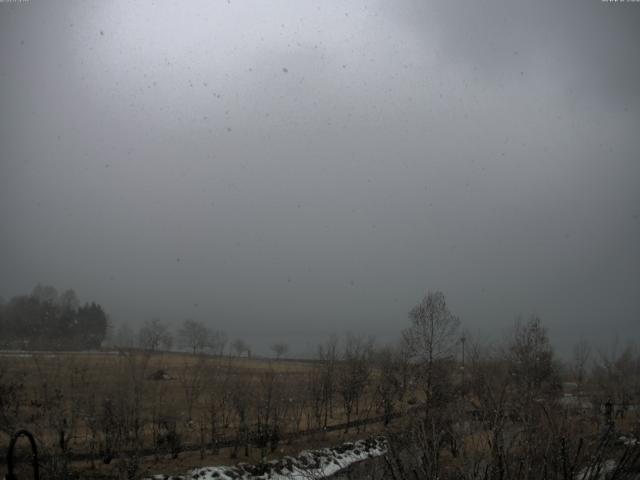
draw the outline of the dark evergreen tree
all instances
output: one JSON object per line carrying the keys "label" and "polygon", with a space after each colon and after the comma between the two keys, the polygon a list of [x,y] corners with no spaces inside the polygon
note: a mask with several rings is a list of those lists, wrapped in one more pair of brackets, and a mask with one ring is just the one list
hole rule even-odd
{"label": "dark evergreen tree", "polygon": [[107,316],[102,307],[94,302],[79,307],[75,292],[68,290],[59,295],[54,287],[37,285],[30,295],[22,295],[11,298],[6,305],[0,305],[0,348],[36,349],[92,349],[99,348],[107,333]]}

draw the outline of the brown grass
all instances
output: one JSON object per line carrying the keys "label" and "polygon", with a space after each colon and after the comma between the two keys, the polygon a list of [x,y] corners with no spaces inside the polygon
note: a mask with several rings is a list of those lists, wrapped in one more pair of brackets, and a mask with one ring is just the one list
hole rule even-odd
{"label": "brown grass", "polygon": [[[19,411],[12,429],[27,428],[37,436],[43,454],[61,454],[58,432],[61,424],[68,435],[67,452],[73,455],[95,453],[94,461],[73,461],[73,470],[83,470],[82,478],[116,478],[119,459],[104,465],[101,457],[104,447],[94,425],[103,414],[104,402],[109,398],[116,404],[124,399],[134,403],[137,396],[141,404],[140,415],[143,425],[138,443],[141,448],[150,449],[154,444],[154,430],[158,418],[166,418],[175,423],[181,445],[199,445],[210,438],[208,432],[203,439],[202,429],[207,427],[207,416],[210,410],[208,399],[220,397],[231,389],[242,387],[249,402],[258,401],[265,383],[275,376],[278,380],[279,394],[292,404],[306,400],[308,376],[314,366],[312,362],[197,356],[175,353],[106,352],[102,353],[38,353],[0,356],[0,383],[20,385]],[[199,451],[181,452],[176,459],[160,449],[154,455],[141,459],[140,471],[171,473],[183,472],[189,468],[210,464],[231,464],[237,461],[259,461],[262,451],[251,447],[247,458],[242,447],[237,459],[230,458],[231,449],[222,449],[216,454],[206,447]],[[270,457],[296,453],[302,449],[326,445],[363,435],[354,428],[349,436],[337,431],[281,443],[275,453],[267,452]],[[239,419],[230,412],[227,424],[221,425],[217,435],[226,438],[235,438]],[[190,422],[186,406],[186,387],[192,383],[200,384],[200,393],[194,403]],[[337,395],[330,423],[335,424],[345,420]],[[0,433],[0,449],[8,446],[10,426]],[[306,406],[299,428],[311,428],[309,410]],[[151,380],[150,375],[160,370],[172,377],[168,380]],[[283,433],[292,427],[285,423]],[[366,401],[373,400],[370,392]]]}

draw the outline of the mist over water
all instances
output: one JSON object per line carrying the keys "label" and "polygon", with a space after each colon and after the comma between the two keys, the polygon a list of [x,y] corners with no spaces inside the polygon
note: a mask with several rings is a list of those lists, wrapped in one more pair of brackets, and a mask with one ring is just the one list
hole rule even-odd
{"label": "mist over water", "polygon": [[177,326],[189,317],[247,341],[261,354],[275,341],[289,342],[292,356],[308,354],[332,333],[354,332],[375,335],[379,343],[393,341],[408,324],[408,312],[428,290],[441,290],[466,329],[480,337],[500,338],[518,315],[538,314],[561,353],[582,337],[606,349],[640,335],[640,93],[639,4],[571,1],[454,3],[409,1],[285,2],[196,1],[185,2],[33,2],[0,4],[0,295],[5,301],[42,283],[75,290],[82,300],[100,303],[115,325],[128,324],[134,329],[153,317]]}

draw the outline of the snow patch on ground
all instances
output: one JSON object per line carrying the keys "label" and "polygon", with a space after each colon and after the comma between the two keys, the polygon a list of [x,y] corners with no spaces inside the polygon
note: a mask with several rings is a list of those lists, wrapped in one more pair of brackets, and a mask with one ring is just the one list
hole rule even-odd
{"label": "snow patch on ground", "polygon": [[612,473],[616,469],[617,463],[615,460],[607,460],[599,465],[587,467],[578,472],[578,473],[575,477],[576,480],[605,480],[608,474]]}
{"label": "snow patch on ground", "polygon": [[357,462],[386,454],[387,444],[385,438],[373,438],[367,440],[345,443],[339,447],[305,451],[301,452],[296,458],[288,457],[256,465],[241,463],[234,466],[218,466],[197,468],[183,475],[176,476],[164,475],[155,475],[144,480],[298,480],[321,479],[332,475]]}
{"label": "snow patch on ground", "polygon": [[640,442],[636,438],[629,436],[622,435],[617,439],[617,443],[619,443],[625,446],[635,446],[639,444],[640,444]]}

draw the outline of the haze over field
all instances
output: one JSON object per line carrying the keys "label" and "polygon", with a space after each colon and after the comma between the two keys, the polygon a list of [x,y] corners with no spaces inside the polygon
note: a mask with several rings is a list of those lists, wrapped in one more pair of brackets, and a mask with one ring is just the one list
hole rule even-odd
{"label": "haze over field", "polygon": [[346,2],[201,0],[187,2],[91,1],[31,2],[0,4],[0,295],[5,299],[29,291],[39,282],[76,290],[81,299],[100,302],[115,322],[137,326],[154,316],[176,324],[191,317],[248,340],[261,354],[274,339],[292,343],[291,354],[303,353],[332,332],[364,332],[388,342],[408,324],[407,312],[429,289],[445,291],[451,308],[471,331],[497,337],[520,314],[538,313],[561,351],[581,337],[602,346],[640,336],[640,4],[591,1],[449,2],[350,0]]}

